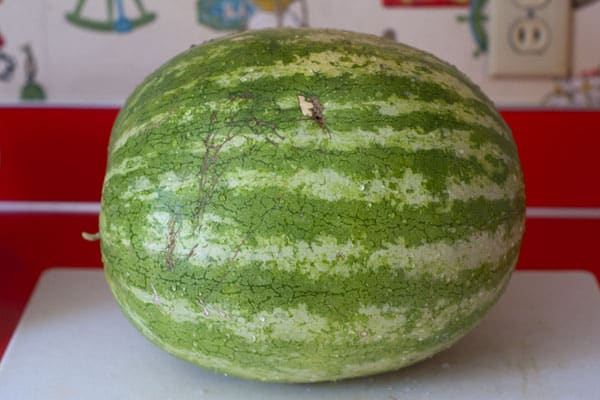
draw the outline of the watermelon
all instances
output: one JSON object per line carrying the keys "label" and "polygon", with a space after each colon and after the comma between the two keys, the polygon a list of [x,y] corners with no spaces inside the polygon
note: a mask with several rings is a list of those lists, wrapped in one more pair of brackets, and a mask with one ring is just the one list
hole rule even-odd
{"label": "watermelon", "polygon": [[457,69],[425,52],[374,36],[343,31],[312,29],[275,29],[239,33],[195,46],[175,57],[146,78],[130,96],[118,116],[111,135],[100,217],[100,242],[107,281],[124,314],[145,337],[171,354],[210,370],[254,380],[281,382],[311,382],[337,380],[394,370],[427,358],[451,345],[477,324],[503,292],[517,260],[524,226],[524,188],[518,153],[510,131],[485,94]]}

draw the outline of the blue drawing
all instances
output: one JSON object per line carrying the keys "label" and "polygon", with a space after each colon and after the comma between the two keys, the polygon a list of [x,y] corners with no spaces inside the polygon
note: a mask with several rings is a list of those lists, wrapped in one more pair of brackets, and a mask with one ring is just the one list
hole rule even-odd
{"label": "blue drawing", "polygon": [[215,30],[242,30],[246,29],[248,18],[255,12],[256,8],[251,0],[198,0],[197,4],[198,14],[198,22]]}
{"label": "blue drawing", "polygon": [[488,35],[484,25],[487,20],[487,16],[484,14],[484,10],[487,0],[471,0],[470,3],[468,15],[461,15],[456,19],[460,22],[468,22],[470,30],[477,47],[474,53],[476,57],[488,51]]}
{"label": "blue drawing", "polygon": [[131,20],[125,16],[125,13],[123,5],[123,0],[116,0],[117,10],[117,18],[114,24],[114,30],[118,32],[128,32],[132,30],[133,26]]}
{"label": "blue drawing", "polygon": [[[106,0],[106,19],[93,19],[83,15],[83,11],[87,0],[78,0],[74,9],[65,15],[66,19],[71,23],[82,28],[103,32],[114,32],[125,33],[152,22],[156,18],[156,14],[146,10],[141,0],[133,0],[136,9],[139,14],[134,18],[127,17],[126,14],[123,0]],[[114,15],[116,8],[116,16]]]}

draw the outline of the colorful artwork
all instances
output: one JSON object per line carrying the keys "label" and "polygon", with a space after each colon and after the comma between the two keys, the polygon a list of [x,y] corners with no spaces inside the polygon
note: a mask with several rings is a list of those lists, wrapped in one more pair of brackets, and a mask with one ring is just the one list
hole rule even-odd
{"label": "colorful artwork", "polygon": [[408,6],[465,6],[469,4],[469,0],[383,0],[383,6],[387,7]]}
{"label": "colorful artwork", "polygon": [[472,36],[476,44],[476,49],[473,53],[475,57],[487,52],[488,46],[488,35],[485,27],[485,23],[488,17],[484,14],[484,10],[487,0],[471,0],[468,15],[459,15],[456,19],[460,22],[464,22],[468,23]]}
{"label": "colorful artwork", "polygon": [[198,22],[215,30],[243,30],[269,27],[296,26],[308,26],[308,22],[306,0],[197,0]]}
{"label": "colorful artwork", "polygon": [[71,23],[82,28],[103,32],[111,32],[126,33],[151,22],[156,18],[156,14],[146,10],[142,3],[142,0],[134,0],[134,5],[139,15],[134,18],[127,16],[125,11],[124,0],[106,0],[106,14],[104,18],[94,19],[83,15],[84,10],[87,0],[78,0],[74,10],[66,14],[66,19]]}
{"label": "colorful artwork", "polygon": [[255,7],[251,0],[199,0],[197,3],[198,17],[198,22],[215,30],[246,30],[248,18],[254,13]]}
{"label": "colorful artwork", "polygon": [[542,106],[569,107],[596,107],[600,106],[600,65],[599,67],[584,71],[577,75],[572,77],[556,81],[552,89],[542,100]]}
{"label": "colorful artwork", "polygon": [[[24,67],[26,80],[25,81],[21,88],[20,95],[20,99],[25,101],[32,100],[45,100],[46,98],[45,92],[42,86],[36,81],[37,69],[37,64],[30,44],[25,44],[21,48],[25,55]],[[14,57],[5,52],[3,48],[5,43],[4,37],[0,32],[0,81],[11,81],[15,72],[17,64]],[[0,0],[0,4],[4,1]]]}

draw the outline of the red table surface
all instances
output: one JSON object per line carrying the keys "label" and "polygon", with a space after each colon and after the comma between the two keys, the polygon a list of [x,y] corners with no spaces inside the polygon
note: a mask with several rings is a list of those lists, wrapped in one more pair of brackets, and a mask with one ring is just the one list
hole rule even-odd
{"label": "red table surface", "polygon": [[[99,201],[106,158],[106,149],[111,127],[119,110],[113,108],[41,108],[0,107],[0,201]],[[600,112],[586,111],[502,110],[503,116],[511,128],[519,149],[525,178],[528,207],[582,207],[600,210]],[[97,215],[0,213],[0,356],[4,352],[38,277],[44,269],[54,266],[80,266],[101,267],[99,245],[81,240],[81,231],[97,232]],[[600,218],[528,218],[518,269],[583,269],[600,276]]]}

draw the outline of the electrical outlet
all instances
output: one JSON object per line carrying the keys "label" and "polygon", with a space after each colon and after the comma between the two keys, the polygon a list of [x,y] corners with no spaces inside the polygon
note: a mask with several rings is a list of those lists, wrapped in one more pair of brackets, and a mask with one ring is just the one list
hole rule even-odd
{"label": "electrical outlet", "polygon": [[495,77],[513,76],[534,77],[563,77],[568,75],[570,67],[571,19],[571,2],[566,0],[490,0],[489,9],[490,28],[488,72]]}

